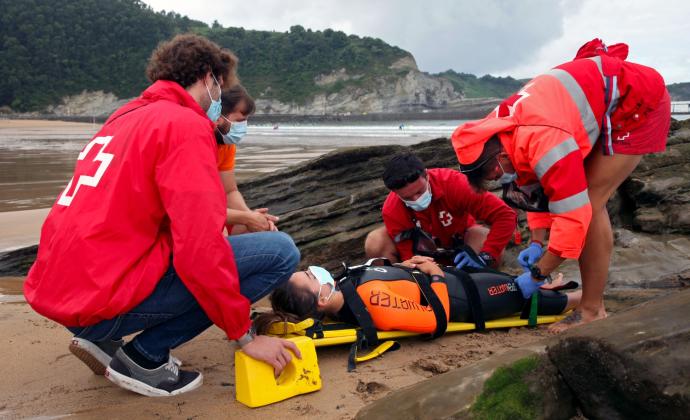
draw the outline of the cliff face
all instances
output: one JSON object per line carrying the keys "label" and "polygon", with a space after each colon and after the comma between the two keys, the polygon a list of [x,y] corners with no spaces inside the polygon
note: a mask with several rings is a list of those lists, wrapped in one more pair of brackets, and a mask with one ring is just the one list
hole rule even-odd
{"label": "cliff face", "polygon": [[412,57],[405,57],[390,65],[390,74],[367,80],[364,74],[349,74],[343,68],[326,75],[319,75],[315,80],[315,84],[323,88],[325,92],[317,94],[304,104],[286,103],[270,99],[258,99],[257,104],[257,112],[267,114],[287,114],[310,115],[337,114],[387,113],[455,108],[465,104],[463,94],[456,91],[451,83],[444,78],[434,77],[419,71]]}
{"label": "cliff face", "polygon": [[[318,75],[314,80],[314,84],[319,87],[320,92],[311,97],[306,103],[284,102],[274,99],[261,99],[258,91],[252,93],[257,96],[257,114],[316,115],[358,115],[370,113],[394,113],[431,110],[451,110],[485,105],[486,100],[476,99],[465,99],[463,94],[455,90],[451,82],[444,78],[431,76],[418,70],[414,60],[410,55],[395,62],[389,68],[390,72],[384,75],[374,77],[364,74],[349,74],[346,69],[342,68],[327,74]],[[85,91],[80,94],[63,98],[61,104],[47,107],[46,113],[61,116],[87,116],[106,117],[129,99],[120,99],[111,93]]]}

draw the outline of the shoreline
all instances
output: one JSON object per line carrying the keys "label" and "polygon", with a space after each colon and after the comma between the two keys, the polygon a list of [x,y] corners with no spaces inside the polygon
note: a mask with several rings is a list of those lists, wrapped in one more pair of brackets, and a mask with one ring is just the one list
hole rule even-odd
{"label": "shoreline", "polygon": [[[467,104],[451,109],[414,109],[407,111],[366,113],[358,114],[309,114],[305,115],[295,114],[269,114],[257,113],[251,116],[252,122],[267,123],[284,123],[288,122],[301,123],[328,122],[363,122],[386,121],[394,122],[412,120],[450,120],[482,118],[502,101],[497,98],[475,98],[467,100]],[[0,114],[0,120],[35,120],[58,121],[85,123],[102,123],[106,121],[109,115],[64,115],[35,113],[16,113]]]}

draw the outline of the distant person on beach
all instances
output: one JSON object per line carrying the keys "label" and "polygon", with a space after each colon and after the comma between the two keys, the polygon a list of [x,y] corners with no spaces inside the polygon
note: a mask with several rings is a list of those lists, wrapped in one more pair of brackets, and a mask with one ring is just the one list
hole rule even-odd
{"label": "distant person on beach", "polygon": [[218,146],[218,168],[223,186],[227,197],[227,209],[226,224],[229,234],[233,235],[249,232],[276,231],[277,216],[269,214],[267,208],[260,208],[252,211],[247,205],[242,194],[238,189],[234,170],[237,147],[246,134],[248,117],[255,112],[255,102],[242,85],[238,84],[225,91],[221,94],[222,107],[221,116],[216,122],[215,136]]}
{"label": "distant person on beach", "polygon": [[[28,303],[39,313],[67,327],[74,335],[69,350],[95,372],[124,388],[148,396],[170,396],[193,390],[202,384],[202,373],[180,369],[180,363],[169,351],[194,338],[215,323],[250,356],[271,364],[278,374],[291,358],[288,348],[299,356],[299,350],[289,341],[254,335],[249,317],[250,303],[258,300],[289,278],[299,261],[299,253],[290,236],[280,232],[260,232],[226,238],[222,232],[226,217],[226,199],[217,169],[217,146],[213,135],[214,123],[221,115],[221,88],[236,84],[236,56],[203,37],[187,33],[160,44],[152,54],[146,72],[152,83],[139,98],[116,110],[79,155],[72,180],[58,198],[42,227],[38,256],[27,277],[24,290]],[[123,337],[141,331],[124,345]]]}
{"label": "distant person on beach", "polygon": [[[444,168],[426,169],[421,160],[412,153],[402,153],[392,157],[383,173],[384,184],[390,191],[383,205],[382,214],[384,226],[371,231],[365,241],[365,251],[368,258],[384,257],[394,262],[408,260],[414,255],[425,255],[435,258],[439,263],[463,268],[466,264],[475,268],[479,263],[469,257],[463,249],[466,245],[477,253],[482,264],[494,268],[499,265],[504,250],[516,230],[516,213],[492,193],[476,193],[470,186],[465,176],[455,170]],[[488,224],[490,229],[477,223],[478,219]]]}
{"label": "distant person on beach", "polygon": [[566,259],[578,259],[583,286],[583,297],[576,311],[551,328],[556,332],[606,317],[603,298],[613,246],[613,237],[606,202],[635,168],[644,154],[664,151],[670,124],[670,98],[663,79],[655,69],[626,61],[629,48],[624,43],[606,47],[598,38],[581,47],[574,60],[561,65],[530,81],[517,93],[504,101],[487,118],[462,124],[451,137],[461,168],[474,186],[481,190],[485,181],[498,180],[503,186],[503,198],[509,205],[526,211],[532,238],[531,245],[517,257],[525,271],[517,280],[527,297]]}

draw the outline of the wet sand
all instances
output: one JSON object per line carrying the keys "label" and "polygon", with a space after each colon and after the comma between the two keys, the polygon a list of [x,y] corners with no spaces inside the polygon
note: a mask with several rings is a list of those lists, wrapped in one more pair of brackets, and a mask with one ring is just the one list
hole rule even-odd
{"label": "wet sand", "polygon": [[[0,120],[0,212],[45,208],[52,206],[57,196],[66,185],[72,174],[77,155],[84,146],[101,126],[92,124],[51,121],[28,120]],[[248,142],[237,155],[236,166],[236,174],[239,180],[246,179],[305,161],[336,149],[332,146],[321,146],[317,144],[302,146],[298,144],[287,146],[271,144],[252,144]],[[4,231],[4,224],[0,218],[0,230]]]}
{"label": "wet sand", "polygon": [[38,244],[41,226],[50,209],[40,209],[6,212],[0,212],[0,230],[2,233],[0,236],[0,252]]}

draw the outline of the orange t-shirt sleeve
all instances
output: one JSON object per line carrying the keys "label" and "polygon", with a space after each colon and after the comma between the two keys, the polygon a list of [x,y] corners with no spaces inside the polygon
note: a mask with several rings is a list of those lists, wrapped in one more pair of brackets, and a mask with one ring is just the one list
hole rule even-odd
{"label": "orange t-shirt sleeve", "polygon": [[224,144],[218,146],[218,171],[228,171],[233,170],[235,165],[236,145],[228,145]]}

